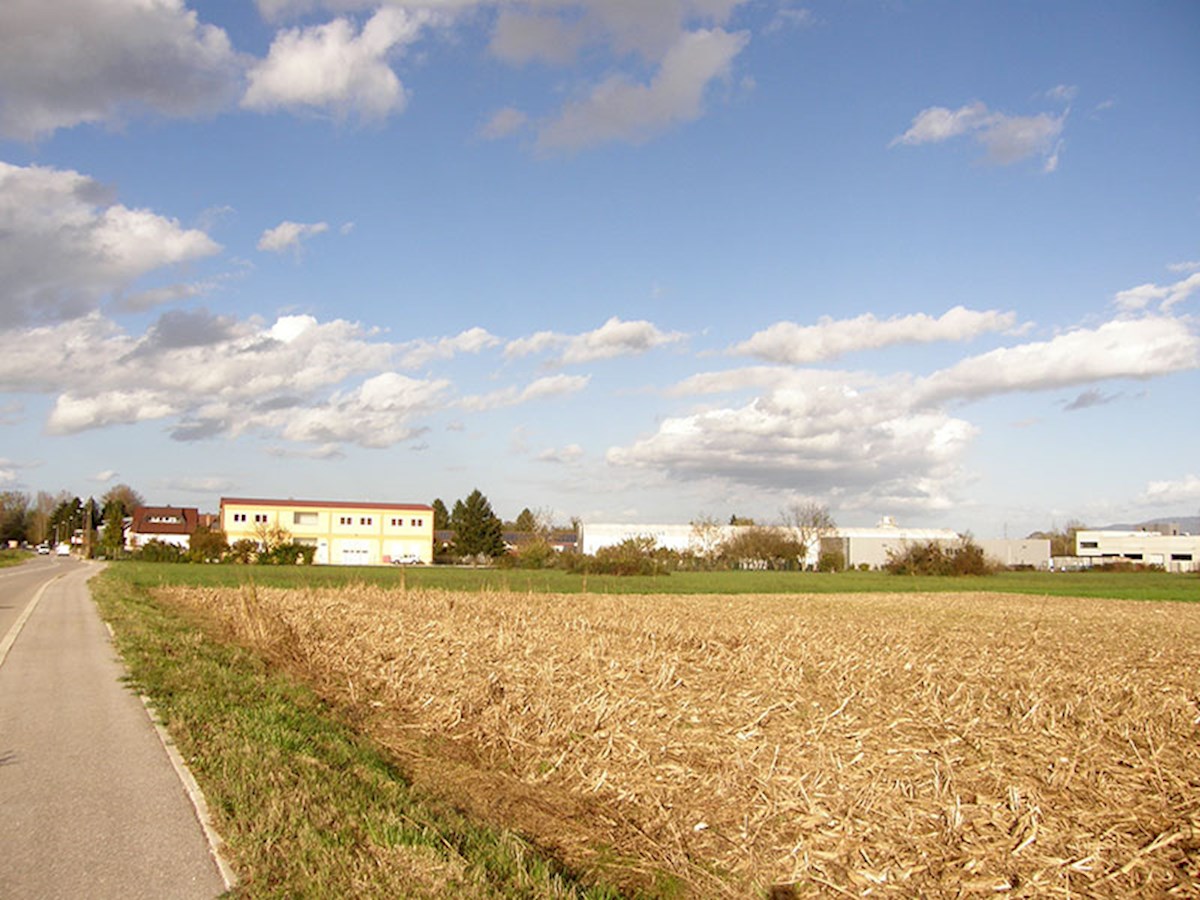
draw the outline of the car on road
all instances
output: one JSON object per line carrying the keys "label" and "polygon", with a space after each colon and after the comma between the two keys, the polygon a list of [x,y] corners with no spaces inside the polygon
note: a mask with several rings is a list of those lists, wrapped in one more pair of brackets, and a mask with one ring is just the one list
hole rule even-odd
{"label": "car on road", "polygon": [[59,543],[56,549],[56,554],[59,556],[70,556],[70,545],[67,543]]}
{"label": "car on road", "polygon": [[48,544],[39,544],[36,549],[39,555],[50,555],[50,548]]}

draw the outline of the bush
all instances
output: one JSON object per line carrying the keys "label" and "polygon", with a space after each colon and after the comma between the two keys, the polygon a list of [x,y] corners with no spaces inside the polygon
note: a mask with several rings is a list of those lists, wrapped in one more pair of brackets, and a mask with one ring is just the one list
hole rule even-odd
{"label": "bush", "polygon": [[819,572],[838,572],[843,571],[846,567],[846,562],[844,553],[840,550],[829,550],[821,553],[818,560],[817,568]]}
{"label": "bush", "polygon": [[141,548],[137,555],[139,559],[148,562],[181,562],[184,558],[184,551],[178,546],[155,539],[151,539]]}
{"label": "bush", "polygon": [[889,550],[887,562],[884,567],[890,574],[909,575],[961,576],[992,574],[994,566],[987,560],[981,547],[968,537],[956,545],[946,545],[935,540],[914,544],[906,544],[902,551]]}
{"label": "bush", "polygon": [[735,568],[781,570],[795,570],[802,567],[803,544],[795,538],[791,530],[755,526],[743,530],[722,545],[720,549],[721,557]]}

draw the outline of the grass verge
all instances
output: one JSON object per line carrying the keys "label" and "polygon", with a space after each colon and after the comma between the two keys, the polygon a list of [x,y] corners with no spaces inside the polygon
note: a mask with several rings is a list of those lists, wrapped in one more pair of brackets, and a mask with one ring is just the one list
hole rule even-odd
{"label": "grass verge", "polygon": [[[92,582],[92,591],[103,616],[111,624],[134,686],[149,697],[203,789],[240,881],[235,897],[463,897],[612,898],[619,895],[611,888],[585,884],[517,834],[482,826],[444,803],[421,795],[408,784],[387,758],[306,688],[271,670],[259,657],[213,638],[200,622],[156,602],[133,575],[147,570],[117,565]],[[207,571],[199,567],[167,567],[163,571]]]}
{"label": "grass verge", "polygon": [[9,567],[19,565],[30,558],[32,554],[26,550],[0,549],[0,568]]}
{"label": "grass verge", "polygon": [[576,594],[804,594],[992,592],[1029,595],[1189,602],[1200,602],[1200,575],[1156,572],[1051,572],[1017,571],[977,577],[896,576],[881,572],[847,572],[839,573],[727,571],[713,572],[681,572],[663,576],[611,576],[574,574],[555,570],[511,570],[486,568],[426,567],[405,568],[324,566],[292,567],[121,562],[115,565],[131,583],[142,585],[191,585],[209,587],[234,587],[250,582],[272,587],[314,589],[364,584],[386,588],[438,588],[456,591],[489,591]]}

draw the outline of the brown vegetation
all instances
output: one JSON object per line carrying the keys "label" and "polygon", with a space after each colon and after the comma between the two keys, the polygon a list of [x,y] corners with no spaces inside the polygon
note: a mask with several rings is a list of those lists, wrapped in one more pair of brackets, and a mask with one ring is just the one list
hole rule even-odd
{"label": "brown vegetation", "polygon": [[747,896],[789,883],[797,896],[1159,896],[1200,892],[1200,606],[970,594],[830,597],[617,597],[386,591],[367,587],[338,591],[162,589],[169,602],[204,612],[235,636],[302,675],[388,747],[417,781],[530,835],[577,866],[649,888],[674,882],[692,896]]}

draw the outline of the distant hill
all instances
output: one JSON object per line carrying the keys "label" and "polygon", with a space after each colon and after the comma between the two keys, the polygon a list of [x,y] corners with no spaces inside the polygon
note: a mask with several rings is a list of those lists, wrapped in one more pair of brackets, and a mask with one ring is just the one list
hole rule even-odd
{"label": "distant hill", "polygon": [[1178,526],[1180,531],[1192,534],[1200,533],[1200,516],[1167,516],[1146,520],[1139,523],[1132,523],[1116,524],[1094,527],[1094,530],[1135,530],[1157,524],[1170,524]]}

